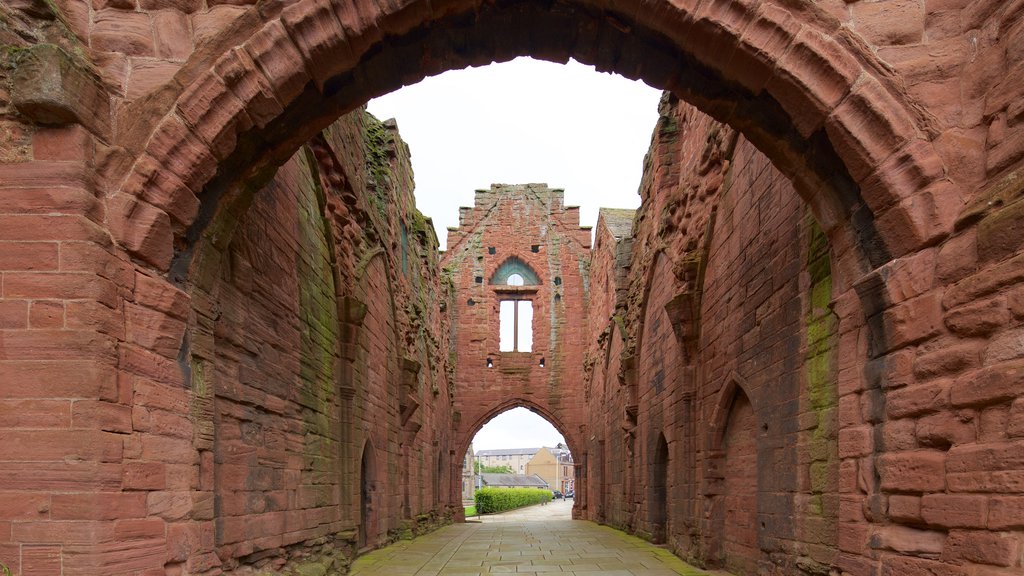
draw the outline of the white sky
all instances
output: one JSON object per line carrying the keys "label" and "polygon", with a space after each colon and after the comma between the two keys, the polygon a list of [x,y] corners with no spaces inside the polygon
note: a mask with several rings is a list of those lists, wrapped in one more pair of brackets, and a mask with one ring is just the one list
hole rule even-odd
{"label": "white sky", "polygon": [[525,408],[520,407],[512,409],[500,414],[483,426],[474,438],[473,443],[474,450],[488,449],[529,448],[546,446],[553,447],[560,443],[565,443],[564,437],[543,417]]}
{"label": "white sky", "polygon": [[657,118],[657,106],[661,92],[648,86],[571,61],[567,66],[520,57],[508,63],[448,72],[368,102],[369,111],[380,119],[396,118],[402,138],[410,145],[415,176],[417,205],[422,212],[433,219],[442,249],[446,247],[446,229],[458,225],[458,206],[473,206],[474,190],[487,188],[493,183],[514,184],[544,182],[555,188],[564,188],[566,205],[580,205],[582,226],[595,226],[598,207],[633,208],[639,206],[638,190],[643,162]]}
{"label": "white sky", "polygon": [[[555,188],[565,188],[565,205],[580,205],[582,226],[595,226],[599,207],[632,208],[639,206],[638,192],[644,159],[656,121],[660,91],[616,75],[595,72],[593,68],[572,61],[566,66],[521,57],[508,63],[448,72],[368,102],[368,110],[380,119],[396,118],[401,136],[411,148],[418,208],[433,220],[442,249],[446,248],[447,228],[457,226],[459,206],[473,206],[474,190],[488,188],[491,183],[521,184],[542,181]],[[521,407],[503,413],[484,426],[474,440],[474,449],[489,449],[552,446],[565,440],[545,419]]]}

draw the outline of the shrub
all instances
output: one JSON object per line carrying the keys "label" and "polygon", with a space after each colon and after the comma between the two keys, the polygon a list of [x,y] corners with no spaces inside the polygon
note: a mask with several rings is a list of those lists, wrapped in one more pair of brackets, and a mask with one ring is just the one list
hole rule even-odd
{"label": "shrub", "polygon": [[550,501],[553,495],[549,490],[533,488],[498,488],[486,487],[477,491],[475,495],[476,510],[481,514],[487,514],[499,512]]}

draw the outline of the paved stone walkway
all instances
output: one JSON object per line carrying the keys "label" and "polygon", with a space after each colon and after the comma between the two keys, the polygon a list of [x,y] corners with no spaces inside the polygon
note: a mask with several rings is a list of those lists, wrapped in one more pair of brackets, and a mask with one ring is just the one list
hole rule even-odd
{"label": "paved stone walkway", "polygon": [[568,500],[499,515],[483,517],[480,522],[452,525],[410,541],[403,541],[359,557],[352,567],[351,576],[476,576],[496,574],[600,576],[664,576],[709,574],[689,566],[667,551],[627,534],[589,522],[571,520],[572,501]]}

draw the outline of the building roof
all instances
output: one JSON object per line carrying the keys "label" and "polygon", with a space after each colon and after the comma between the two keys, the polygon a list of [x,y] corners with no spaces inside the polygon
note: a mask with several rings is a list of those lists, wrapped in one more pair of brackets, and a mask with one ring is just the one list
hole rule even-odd
{"label": "building roof", "polygon": [[603,220],[605,225],[609,231],[617,240],[622,238],[631,236],[636,210],[630,209],[599,208],[599,218]]}
{"label": "building roof", "polygon": [[531,456],[537,453],[542,448],[514,448],[512,449],[502,449],[480,450],[476,451],[477,456],[495,456],[510,455],[508,456],[517,455],[527,455]]}
{"label": "building roof", "polygon": [[484,485],[489,486],[516,487],[547,488],[548,484],[541,478],[535,474],[529,475],[517,474],[482,473],[480,476]]}

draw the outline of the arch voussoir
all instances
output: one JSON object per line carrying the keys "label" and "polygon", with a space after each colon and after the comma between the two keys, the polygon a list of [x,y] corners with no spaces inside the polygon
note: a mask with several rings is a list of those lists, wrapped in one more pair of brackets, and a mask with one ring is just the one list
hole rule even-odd
{"label": "arch voussoir", "polygon": [[247,52],[235,47],[219,58],[214,65],[214,70],[242,103],[249,117],[258,128],[262,128],[285,111],[283,106],[272,89],[269,81],[263,74]]}
{"label": "arch voussoir", "polygon": [[293,42],[281,20],[274,20],[268,23],[245,42],[244,47],[268,81],[278,100],[286,108],[301,94],[312,77],[304,64],[305,60],[299,48]]}
{"label": "arch voussoir", "polygon": [[822,127],[832,112],[849,93],[858,77],[862,74],[862,68],[852,56],[831,38],[808,26],[802,26],[793,42],[778,61],[775,75],[767,82],[766,89],[780,104],[787,113],[798,131],[803,137],[808,137]]}
{"label": "arch voussoir", "polygon": [[176,176],[165,170],[162,164],[148,154],[144,154],[139,160],[134,171],[121,189],[125,194],[142,199],[167,213],[174,223],[183,230],[193,221],[198,213],[200,204],[198,197]]}
{"label": "arch voussoir", "polygon": [[690,45],[694,55],[700,60],[716,69],[727,69],[737,47],[738,42],[757,15],[757,3],[750,0],[715,0],[700,5],[693,14],[692,38]]}
{"label": "arch voussoir", "polygon": [[893,154],[886,160],[877,166],[872,174],[860,183],[862,197],[873,213],[880,213],[944,177],[944,167],[933,145],[926,140],[913,140],[907,146]]}
{"label": "arch voussoir", "polygon": [[756,16],[746,28],[725,70],[725,74],[753,92],[758,93],[765,89],[768,82],[772,77],[775,65],[796,38],[801,26],[790,12],[769,4],[762,4]]}
{"label": "arch voussoir", "polygon": [[108,227],[117,242],[134,256],[150,264],[160,271],[168,271],[173,255],[173,233],[170,220],[166,213],[141,199],[121,193],[116,193],[106,198],[105,203]]}
{"label": "arch voussoir", "polygon": [[285,9],[281,15],[281,20],[291,39],[298,48],[307,69],[321,91],[330,78],[352,67],[357,59],[346,40],[349,35],[343,28],[336,14],[332,0],[313,0],[309,2],[300,2]]}
{"label": "arch voussoir", "polygon": [[204,186],[213,176],[217,169],[218,161],[209,146],[177,115],[173,114],[163,119],[146,149],[146,154],[160,162],[164,168],[184,183],[186,187],[194,192],[202,191]]}
{"label": "arch voussoir", "polygon": [[865,180],[877,166],[901,149],[916,136],[916,130],[905,111],[875,78],[865,73],[858,80],[847,98],[835,108],[826,123],[826,130],[833,144],[844,159],[851,176],[858,182]]}
{"label": "arch voussoir", "polygon": [[885,240],[892,256],[899,257],[936,243],[953,232],[956,217],[960,212],[964,202],[956,185],[948,181],[939,181],[903,200],[898,204],[875,216],[876,227]]}
{"label": "arch voussoir", "polygon": [[198,137],[208,144],[213,155],[220,160],[226,158],[235,148],[237,133],[252,127],[252,122],[246,113],[244,103],[237,98],[222,79],[211,70],[199,78],[179,100],[176,108],[179,115],[191,128]]}

